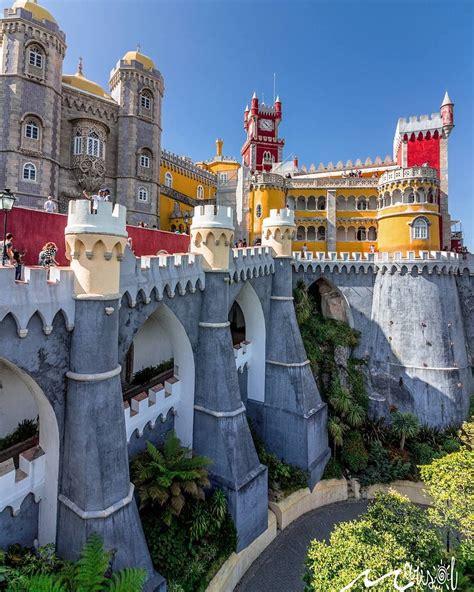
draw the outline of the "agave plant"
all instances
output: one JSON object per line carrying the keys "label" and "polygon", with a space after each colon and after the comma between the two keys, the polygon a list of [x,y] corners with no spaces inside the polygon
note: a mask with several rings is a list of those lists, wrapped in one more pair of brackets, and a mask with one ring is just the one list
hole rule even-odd
{"label": "agave plant", "polygon": [[7,579],[8,583],[7,592],[142,592],[146,574],[144,569],[127,568],[114,573],[108,578],[113,554],[104,550],[101,538],[97,535],[93,535],[82,549],[81,557],[77,563],[66,565],[58,573],[50,574],[44,574],[22,575],[21,570],[17,570],[13,577]]}
{"label": "agave plant", "polygon": [[141,508],[160,505],[164,522],[169,525],[173,515],[179,516],[186,502],[186,496],[197,499],[204,499],[204,489],[209,486],[207,467],[212,462],[208,458],[201,456],[192,456],[190,449],[181,445],[181,442],[174,432],[170,431],[161,450],[148,441],[146,451],[138,456],[132,465],[132,479],[138,490]]}

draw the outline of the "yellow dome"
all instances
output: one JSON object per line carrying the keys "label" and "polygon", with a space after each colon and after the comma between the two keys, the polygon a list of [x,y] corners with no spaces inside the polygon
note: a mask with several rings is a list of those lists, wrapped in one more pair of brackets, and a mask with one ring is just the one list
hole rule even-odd
{"label": "yellow dome", "polygon": [[56,20],[54,18],[50,13],[50,12],[38,4],[37,4],[36,0],[31,1],[29,0],[16,0],[12,7],[12,11],[16,9],[21,8],[28,11],[32,13],[33,17],[37,20],[42,21],[48,21],[57,24]]}
{"label": "yellow dome", "polygon": [[138,51],[129,51],[123,56],[122,60],[127,63],[131,63],[132,59],[142,64],[145,69],[154,69],[155,67],[153,60],[145,55]]}
{"label": "yellow dome", "polygon": [[78,90],[86,92],[106,99],[113,100],[110,95],[103,90],[98,84],[85,78],[82,72],[82,60],[80,60],[78,70],[74,75],[66,75],[62,76],[62,82]]}

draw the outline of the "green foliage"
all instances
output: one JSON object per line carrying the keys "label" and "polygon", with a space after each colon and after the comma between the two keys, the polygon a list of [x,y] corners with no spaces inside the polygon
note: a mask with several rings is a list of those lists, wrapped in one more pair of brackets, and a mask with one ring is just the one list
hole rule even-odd
{"label": "green foliage", "polygon": [[268,470],[268,485],[274,499],[281,499],[298,490],[307,487],[309,476],[308,472],[297,467],[283,462],[275,455],[266,450],[263,442],[256,433],[250,421],[249,425],[257,454],[261,463],[267,466]]}
{"label": "green foliage", "polygon": [[140,385],[145,384],[149,382],[154,378],[161,373],[174,368],[174,360],[172,357],[171,359],[164,361],[159,364],[155,366],[149,366],[142,369],[134,373],[133,379],[131,385]]}
{"label": "green foliage", "polygon": [[400,438],[400,450],[404,450],[405,443],[407,439],[415,437],[419,432],[421,427],[417,417],[410,413],[404,413],[396,412],[392,414],[392,430],[394,434]]}
{"label": "green foliage", "polygon": [[[340,590],[354,580],[366,569],[370,569],[369,578],[375,579],[395,569],[400,569],[407,562],[426,570],[434,566],[442,559],[442,546],[439,536],[430,526],[425,513],[398,494],[391,493],[384,495],[378,495],[366,514],[357,520],[337,525],[330,536],[330,542],[312,541],[309,548],[304,579],[306,585],[305,592],[315,592]],[[393,592],[393,578],[376,585],[379,592]],[[399,584],[408,584],[408,578],[402,575],[398,580]],[[362,591],[362,583],[353,587],[354,591]]]}
{"label": "green foliage", "polygon": [[14,431],[2,438],[0,438],[0,451],[20,443],[34,436],[38,435],[38,424],[35,420],[26,419],[19,423],[19,424]]}
{"label": "green foliage", "polygon": [[187,503],[180,515],[172,517],[169,526],[164,523],[159,513],[148,509],[143,516],[143,524],[152,559],[156,567],[169,581],[169,591],[186,592],[204,591],[207,585],[221,565],[236,548],[237,540],[235,528],[227,510],[226,498],[221,490],[217,490],[205,500],[193,500]]}
{"label": "green foliage", "polygon": [[351,431],[345,439],[341,453],[341,459],[344,464],[352,474],[356,474],[365,469],[368,464],[368,454],[363,441],[362,434],[358,431]]}
{"label": "green foliage", "polygon": [[322,479],[341,479],[343,475],[342,466],[337,460],[331,457],[326,466],[323,474]]}
{"label": "green foliage", "polygon": [[207,468],[211,462],[208,458],[201,456],[192,456],[190,449],[183,446],[174,432],[169,432],[162,448],[156,448],[151,442],[147,442],[147,449],[135,458],[131,466],[132,479],[138,490],[141,508],[149,506],[158,506],[161,510],[160,514],[165,523],[170,525],[172,515],[179,516],[188,498],[204,499],[204,490],[209,484]]}
{"label": "green foliage", "polygon": [[391,458],[388,450],[379,442],[376,441],[371,444],[369,452],[369,461],[367,467],[358,475],[358,479],[362,485],[372,485],[376,483],[388,483],[395,480],[406,478],[410,473],[411,468],[410,463],[405,463],[401,458]]}
{"label": "green foliage", "polygon": [[459,451],[434,460],[430,465],[420,467],[421,476],[427,487],[429,493],[433,498],[433,506],[430,510],[430,516],[435,524],[459,531],[468,539],[474,540],[474,451],[463,448]]}
{"label": "green foliage", "polygon": [[112,565],[113,557],[112,553],[104,550],[103,543],[99,536],[93,535],[84,546],[80,558],[76,563],[66,562],[57,558],[51,545],[39,549],[35,551],[14,545],[7,552],[0,556],[0,588],[5,583],[7,592],[141,592],[146,578],[146,570],[129,568],[108,575]]}

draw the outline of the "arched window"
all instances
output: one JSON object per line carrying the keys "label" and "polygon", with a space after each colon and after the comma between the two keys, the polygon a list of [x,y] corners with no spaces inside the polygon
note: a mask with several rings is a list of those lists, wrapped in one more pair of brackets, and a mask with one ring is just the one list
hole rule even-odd
{"label": "arched window", "polygon": [[299,196],[296,203],[296,209],[299,210],[306,210],[306,200],[304,196]]}
{"label": "arched window", "polygon": [[359,228],[357,231],[357,240],[359,241],[363,241],[367,240],[367,232],[365,228]]}
{"label": "arched window", "polygon": [[140,107],[145,110],[150,111],[151,111],[152,107],[153,96],[151,92],[148,90],[143,90],[140,95]]}
{"label": "arched window", "polygon": [[197,199],[203,199],[204,197],[204,189],[202,185],[198,185],[197,188],[196,195]]}
{"label": "arched window", "polygon": [[377,240],[377,231],[375,227],[371,226],[368,231],[368,239],[369,241],[373,241]]}
{"label": "arched window", "polygon": [[366,198],[361,198],[357,203],[357,210],[367,210],[367,203],[365,199]]}
{"label": "arched window", "polygon": [[324,226],[320,226],[317,230],[317,240],[320,241],[325,241],[326,239],[326,229]]}
{"label": "arched window", "polygon": [[315,241],[316,239],[316,230],[314,226],[309,226],[307,229],[307,240],[310,241]]}
{"label": "arched window", "polygon": [[36,120],[32,119],[28,119],[25,124],[25,137],[29,139],[35,140],[39,140],[40,129],[38,124]]}
{"label": "arched window", "polygon": [[304,226],[298,226],[296,240],[306,240],[306,230]]}
{"label": "arched window", "polygon": [[103,143],[96,132],[91,132],[87,138],[87,155],[96,157],[100,158],[104,158],[103,149]]}
{"label": "arched window", "polygon": [[274,160],[274,157],[272,156],[270,151],[264,151],[263,153],[262,164],[268,164],[266,165],[273,164]]}
{"label": "arched window", "polygon": [[73,139],[73,153],[74,155],[78,155],[82,154],[83,150],[83,138],[79,130],[78,132],[77,130],[76,134]]}
{"label": "arched window", "polygon": [[307,200],[307,210],[311,210],[312,211],[316,210],[316,200],[314,196],[310,196]]}
{"label": "arched window", "polygon": [[143,153],[139,155],[139,162],[140,166],[146,168],[150,168],[151,162],[150,156],[146,153]]}
{"label": "arched window", "polygon": [[146,187],[140,186],[138,189],[138,200],[144,202],[148,201],[148,191]]}
{"label": "arched window", "polygon": [[34,164],[30,163],[25,163],[23,167],[23,179],[29,181],[33,181],[35,182],[37,178],[37,172],[36,167]]}
{"label": "arched window", "polygon": [[173,178],[171,173],[170,172],[166,172],[164,178],[164,185],[169,188],[172,188],[173,184]]}
{"label": "arched window", "polygon": [[412,235],[413,239],[418,240],[424,240],[428,239],[429,233],[429,223],[427,219],[423,217],[418,217],[413,221],[412,226]]}
{"label": "arched window", "polygon": [[42,69],[44,65],[44,54],[38,46],[34,45],[29,48],[28,53],[28,64],[31,66]]}
{"label": "arched window", "polygon": [[318,210],[325,210],[326,208],[326,199],[323,197],[319,197],[318,200]]}
{"label": "arched window", "polygon": [[262,206],[261,204],[257,204],[256,209],[256,216],[257,218],[261,218],[262,214]]}

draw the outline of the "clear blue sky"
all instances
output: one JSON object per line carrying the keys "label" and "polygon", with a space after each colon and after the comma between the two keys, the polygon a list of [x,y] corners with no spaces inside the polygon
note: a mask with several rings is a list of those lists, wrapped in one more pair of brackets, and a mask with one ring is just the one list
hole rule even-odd
{"label": "clear blue sky", "polygon": [[225,138],[224,153],[238,157],[245,136],[242,127],[243,110],[254,90],[268,102],[273,96],[273,72],[277,74],[277,90],[283,102],[283,121],[279,129],[286,142],[285,155],[298,154],[300,164],[305,164],[391,155],[394,130],[399,117],[438,111],[446,88],[455,104],[455,127],[449,141],[449,179],[450,209],[453,217],[462,219],[471,244],[474,224],[473,187],[474,160],[473,149],[473,0],[333,0],[329,1],[161,0],[40,0],[51,11],[68,37],[65,73],[75,72],[78,56],[83,55],[85,75],[107,88],[108,74],[118,59],[139,42],[143,52],[151,56],[164,77],[166,87],[163,112],[163,147],[198,160],[212,156],[216,136]]}

